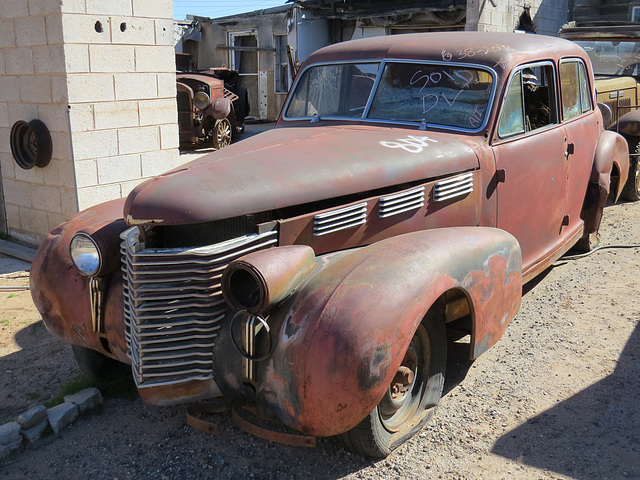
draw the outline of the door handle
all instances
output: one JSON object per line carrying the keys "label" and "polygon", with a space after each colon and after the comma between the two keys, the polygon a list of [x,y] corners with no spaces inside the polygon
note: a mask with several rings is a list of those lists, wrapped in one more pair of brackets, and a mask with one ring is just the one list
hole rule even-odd
{"label": "door handle", "polygon": [[570,155],[574,154],[575,148],[574,144],[573,143],[570,143],[566,144],[565,158],[568,159],[569,155]]}

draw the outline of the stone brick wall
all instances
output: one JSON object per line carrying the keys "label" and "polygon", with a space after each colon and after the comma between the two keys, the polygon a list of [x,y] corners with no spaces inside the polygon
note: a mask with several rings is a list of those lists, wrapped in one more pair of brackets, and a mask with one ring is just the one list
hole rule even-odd
{"label": "stone brick wall", "polygon": [[[36,245],[55,226],[78,211],[100,202],[125,196],[142,180],[179,165],[172,10],[172,0],[0,0],[0,161],[8,232],[16,239]],[[29,121],[36,118],[44,122],[52,133],[53,157],[48,167],[25,170],[16,165],[11,154],[9,139],[10,127],[18,120]]]}

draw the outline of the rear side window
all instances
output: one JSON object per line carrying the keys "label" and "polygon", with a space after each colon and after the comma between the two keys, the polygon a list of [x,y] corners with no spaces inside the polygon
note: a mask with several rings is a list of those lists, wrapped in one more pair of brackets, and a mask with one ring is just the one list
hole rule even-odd
{"label": "rear side window", "polygon": [[504,101],[498,127],[498,134],[500,138],[504,138],[523,133],[534,131],[557,123],[557,109],[556,102],[554,69],[552,65],[546,64],[528,65],[520,68],[513,75]]}
{"label": "rear side window", "polygon": [[572,60],[568,61],[563,61],[560,66],[560,75],[562,106],[563,119],[566,120],[591,110],[592,106],[589,84],[584,63],[580,60]]}

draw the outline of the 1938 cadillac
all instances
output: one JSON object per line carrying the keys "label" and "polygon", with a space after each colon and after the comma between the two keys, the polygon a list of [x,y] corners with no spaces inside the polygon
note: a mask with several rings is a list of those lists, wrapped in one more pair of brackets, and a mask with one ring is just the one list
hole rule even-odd
{"label": "1938 cadillac", "polygon": [[617,133],[603,130],[603,117],[596,104],[591,65],[584,51],[571,42],[546,36],[455,32],[390,36],[351,41],[323,48],[309,57],[298,76],[275,129],[220,150],[139,185],[125,200],[112,201],[83,211],[55,229],[40,248],[32,267],[32,296],[50,332],[72,344],[81,368],[93,375],[106,375],[117,362],[130,364],[141,398],[157,406],[224,396],[239,411],[286,426],[310,437],[340,435],[347,447],[363,455],[382,457],[417,432],[434,413],[443,389],[447,339],[469,336],[469,355],[472,360],[496,343],[519,308],[523,282],[529,281],[575,245],[588,249],[597,233],[606,198],[617,197],[629,171],[627,143]]}

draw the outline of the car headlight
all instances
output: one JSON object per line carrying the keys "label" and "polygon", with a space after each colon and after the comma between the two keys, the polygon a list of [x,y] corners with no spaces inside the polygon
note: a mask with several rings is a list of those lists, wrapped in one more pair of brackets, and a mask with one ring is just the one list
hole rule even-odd
{"label": "car headlight", "polygon": [[88,235],[84,233],[76,233],[72,239],[70,246],[70,255],[74,265],[83,275],[90,277],[97,275],[100,271],[102,260],[100,251],[95,241]]}
{"label": "car headlight", "polygon": [[201,110],[205,109],[210,105],[211,101],[209,95],[206,94],[208,93],[203,92],[199,92],[194,95],[193,99],[193,103],[195,107]]}

